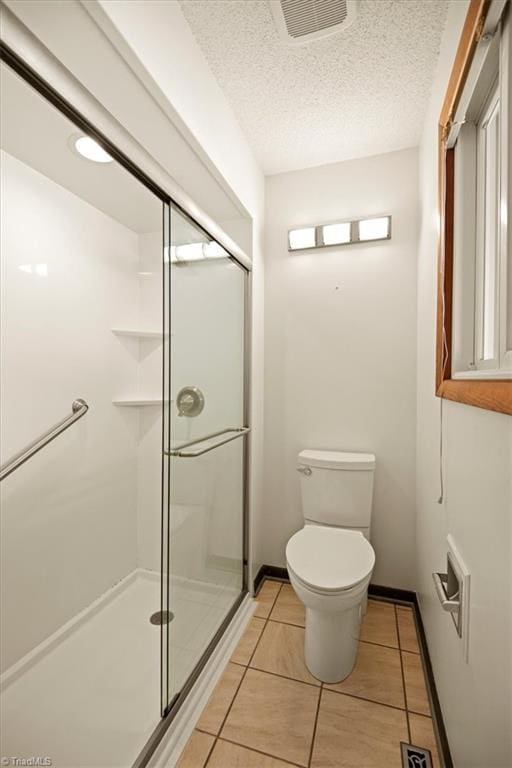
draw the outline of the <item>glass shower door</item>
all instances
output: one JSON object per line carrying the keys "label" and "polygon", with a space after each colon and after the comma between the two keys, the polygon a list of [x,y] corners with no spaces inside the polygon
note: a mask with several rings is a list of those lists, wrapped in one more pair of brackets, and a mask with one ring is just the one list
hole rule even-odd
{"label": "glass shower door", "polygon": [[170,309],[168,454],[169,506],[168,529],[169,555],[168,609],[171,613],[167,631],[168,671],[166,696],[169,703],[175,698],[219,631],[244,589],[244,512],[245,458],[247,435],[244,386],[246,271],[203,231],[176,208],[171,208],[171,248],[169,254]]}
{"label": "glass shower door", "polygon": [[162,239],[162,199],[109,155],[100,163],[84,156],[78,148],[88,136],[83,126],[72,121],[2,61],[0,68],[0,343],[0,610],[0,764],[29,765],[40,759],[57,766],[126,768],[134,762],[160,721],[160,627],[153,619],[160,606],[162,411],[162,283],[167,242]]}

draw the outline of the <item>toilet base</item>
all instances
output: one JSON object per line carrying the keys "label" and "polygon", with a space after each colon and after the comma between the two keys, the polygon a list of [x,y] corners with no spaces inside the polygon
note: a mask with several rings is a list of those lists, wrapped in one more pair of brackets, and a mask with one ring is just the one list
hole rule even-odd
{"label": "toilet base", "polygon": [[359,634],[361,602],[342,611],[324,611],[306,607],[305,652],[305,664],[313,676],[325,683],[334,683],[342,681],[352,672],[356,660]]}

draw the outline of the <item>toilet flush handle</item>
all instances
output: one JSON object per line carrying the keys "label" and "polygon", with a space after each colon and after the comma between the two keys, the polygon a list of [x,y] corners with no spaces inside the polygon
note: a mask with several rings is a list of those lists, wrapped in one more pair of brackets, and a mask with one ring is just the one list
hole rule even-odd
{"label": "toilet flush handle", "polygon": [[311,468],[306,466],[307,467],[297,467],[297,471],[307,476],[309,476],[313,473],[312,472]]}

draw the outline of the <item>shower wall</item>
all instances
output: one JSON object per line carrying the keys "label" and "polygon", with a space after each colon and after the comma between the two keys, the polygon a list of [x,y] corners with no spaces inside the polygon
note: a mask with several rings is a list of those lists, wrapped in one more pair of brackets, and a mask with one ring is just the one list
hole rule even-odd
{"label": "shower wall", "polygon": [[4,481],[1,487],[2,519],[2,669],[9,666],[134,569],[137,562],[136,507],[137,447],[134,422],[138,414],[112,407],[112,401],[137,375],[137,360],[126,352],[110,329],[121,324],[136,325],[138,308],[138,235],[10,155],[1,152],[2,285],[2,462],[68,414],[75,397],[83,397],[91,406],[84,417]]}
{"label": "shower wall", "polygon": [[[138,409],[137,515],[137,565],[145,569],[160,572],[161,466],[161,461],[155,461],[155,456],[161,456],[162,438],[161,408],[149,408]],[[154,232],[139,235],[139,328],[149,330],[162,329],[162,255],[161,250],[162,232]],[[162,345],[160,341],[147,339],[139,341],[131,339],[127,343],[133,353],[138,353],[138,390],[141,395],[153,396],[162,389]]]}
{"label": "shower wall", "polygon": [[[243,348],[240,342],[240,325],[232,322],[233,317],[243,318],[243,297],[237,289],[239,268],[223,259],[171,265],[172,292],[171,369],[178,373],[173,377],[173,401],[181,387],[190,385],[199,387],[205,395],[205,408],[196,418],[178,417],[175,402],[171,403],[173,443],[183,442],[229,427],[237,427],[244,395],[232,373],[243,369]],[[171,534],[174,538],[171,574],[187,578],[202,578],[209,562],[228,565],[239,558],[242,529],[241,515],[232,510],[241,509],[243,471],[234,472],[233,467],[239,459],[239,446],[235,445],[194,459],[180,459],[171,478]],[[159,569],[160,560],[160,531],[151,523],[160,487],[154,471],[147,467],[146,457],[151,457],[162,436],[150,422],[150,415],[142,414],[139,450],[138,520],[138,544],[139,566],[153,570]],[[156,284],[149,273],[142,282],[140,305],[141,318],[150,317],[156,304]],[[140,374],[143,381],[156,376],[156,361],[148,358],[141,362]],[[142,248],[143,271],[150,273],[154,271],[150,252],[145,256]]]}

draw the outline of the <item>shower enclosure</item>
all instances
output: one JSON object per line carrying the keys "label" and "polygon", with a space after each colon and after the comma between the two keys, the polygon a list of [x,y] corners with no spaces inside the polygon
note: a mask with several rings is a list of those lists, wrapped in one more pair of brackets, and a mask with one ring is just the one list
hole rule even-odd
{"label": "shower enclosure", "polygon": [[[159,735],[173,717],[247,592],[247,535],[246,512],[248,421],[247,401],[249,281],[247,263],[235,256],[141,169],[4,46],[1,79],[2,378],[1,382],[2,668],[1,683],[2,757],[39,758],[60,766],[145,766]],[[98,139],[108,156],[84,157],[77,148],[83,135]]]}

